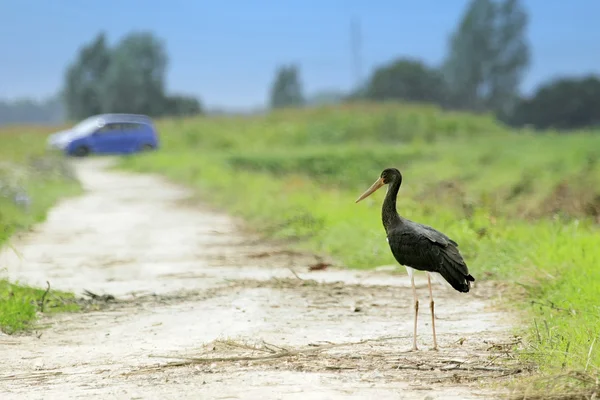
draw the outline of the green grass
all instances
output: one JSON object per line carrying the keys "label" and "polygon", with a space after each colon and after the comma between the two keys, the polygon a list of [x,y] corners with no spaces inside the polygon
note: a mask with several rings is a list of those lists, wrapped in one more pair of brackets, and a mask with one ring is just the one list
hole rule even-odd
{"label": "green grass", "polygon": [[0,328],[4,333],[11,334],[33,328],[33,323],[36,321],[38,312],[42,311],[42,299],[44,313],[68,312],[78,311],[79,307],[75,301],[74,294],[60,291],[52,290],[45,294],[45,290],[11,283],[5,280],[0,280]]}
{"label": "green grass", "polygon": [[[27,230],[37,223],[45,219],[47,211],[61,198],[79,193],[80,188],[71,171],[62,158],[46,154],[44,150],[46,129],[33,127],[12,127],[0,129],[0,246],[5,245],[12,235]],[[13,333],[33,327],[39,311],[42,311],[41,299],[45,290],[33,288],[12,283],[1,277],[2,269],[0,264],[0,330],[6,333]],[[73,311],[79,307],[74,303],[72,294],[51,290],[45,297],[43,312]],[[26,202],[16,201],[20,198],[29,200]]]}
{"label": "green grass", "polygon": [[524,328],[530,347],[522,356],[537,361],[543,372],[554,373],[565,368],[598,372],[600,361],[600,309],[597,300],[600,289],[600,165],[600,136],[598,132],[534,135],[526,131],[510,132],[488,117],[443,112],[432,107],[389,105],[380,106],[358,105],[350,107],[278,112],[267,116],[230,118],[205,118],[160,121],[164,147],[160,152],[123,159],[123,167],[133,170],[158,172],[197,189],[202,198],[244,218],[266,237],[293,240],[296,246],[331,255],[349,268],[371,268],[383,264],[394,264],[380,221],[380,208],[384,190],[356,205],[353,200],[376,179],[383,168],[394,165],[402,171],[405,179],[398,200],[398,210],[406,217],[439,228],[459,242],[462,251],[478,281],[498,278],[526,291],[519,303],[508,305],[527,314]]}

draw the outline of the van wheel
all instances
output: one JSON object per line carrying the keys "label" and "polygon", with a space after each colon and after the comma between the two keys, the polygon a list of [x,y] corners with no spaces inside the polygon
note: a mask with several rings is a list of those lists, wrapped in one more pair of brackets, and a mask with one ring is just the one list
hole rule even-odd
{"label": "van wheel", "polygon": [[152,151],[155,148],[150,144],[144,144],[141,149],[142,152]]}
{"label": "van wheel", "polygon": [[86,146],[78,146],[73,152],[73,154],[77,157],[84,157],[89,155],[90,151],[88,147]]}

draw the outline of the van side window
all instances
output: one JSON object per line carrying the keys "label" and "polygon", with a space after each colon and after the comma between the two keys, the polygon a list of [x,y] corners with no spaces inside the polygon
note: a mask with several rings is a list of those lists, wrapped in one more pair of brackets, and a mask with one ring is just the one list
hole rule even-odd
{"label": "van side window", "polygon": [[122,129],[124,132],[131,131],[137,131],[141,130],[142,126],[141,124],[137,123],[123,123],[122,125]]}
{"label": "van side window", "polygon": [[112,123],[110,123],[105,125],[97,131],[99,134],[108,133],[120,130],[121,129],[120,124]]}
{"label": "van side window", "polygon": [[133,123],[126,122],[122,123],[109,123],[96,131],[101,134],[106,133],[125,133],[138,132],[142,130],[144,125],[139,123]]}

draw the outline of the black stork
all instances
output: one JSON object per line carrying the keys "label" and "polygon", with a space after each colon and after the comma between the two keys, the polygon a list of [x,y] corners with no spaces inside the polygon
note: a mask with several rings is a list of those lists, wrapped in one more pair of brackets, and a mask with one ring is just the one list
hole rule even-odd
{"label": "black stork", "polygon": [[429,226],[414,222],[399,215],[396,209],[397,195],[402,182],[402,176],[399,170],[395,168],[386,168],[374,184],[361,195],[356,201],[357,203],[367,197],[386,184],[389,185],[382,208],[382,220],[387,236],[387,240],[394,257],[400,264],[405,266],[411,281],[414,299],[414,311],[413,350],[418,350],[416,340],[418,308],[419,304],[413,275],[414,269],[427,272],[434,345],[432,349],[437,350],[437,342],[435,328],[434,305],[431,283],[431,274],[439,274],[456,290],[463,293],[470,292],[470,283],[476,280],[470,275],[468,268],[458,249],[458,244],[444,234]]}

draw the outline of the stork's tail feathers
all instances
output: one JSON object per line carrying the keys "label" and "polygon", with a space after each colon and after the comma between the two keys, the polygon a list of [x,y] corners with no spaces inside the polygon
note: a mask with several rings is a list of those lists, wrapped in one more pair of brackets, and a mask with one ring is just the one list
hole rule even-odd
{"label": "stork's tail feathers", "polygon": [[475,281],[474,277],[470,274],[464,261],[458,250],[455,246],[449,246],[441,253],[442,257],[442,264],[439,272],[448,283],[456,290],[463,293],[469,292],[470,288],[470,282]]}
{"label": "stork's tail feathers", "polygon": [[439,272],[445,280],[456,290],[463,293],[466,293],[470,291],[470,282],[474,282],[475,278],[470,274],[464,275],[459,271],[455,269],[445,269]]}

